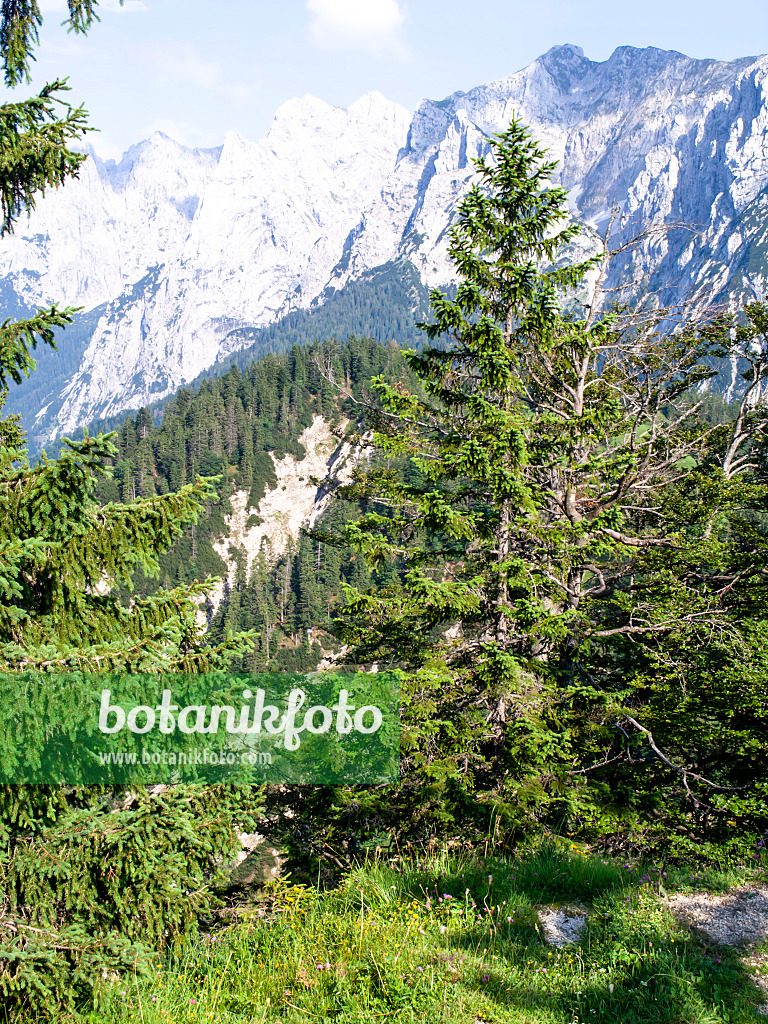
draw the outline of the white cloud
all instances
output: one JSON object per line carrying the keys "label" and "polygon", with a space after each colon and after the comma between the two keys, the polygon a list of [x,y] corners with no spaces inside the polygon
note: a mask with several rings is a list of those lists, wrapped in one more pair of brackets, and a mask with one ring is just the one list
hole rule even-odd
{"label": "white cloud", "polygon": [[397,0],[307,0],[307,10],[312,17],[309,28],[311,41],[316,45],[325,48],[357,48],[394,50],[402,54],[405,49],[399,34],[405,20],[405,13]]}
{"label": "white cloud", "polygon": [[208,61],[199,56],[192,44],[168,41],[154,43],[147,48],[146,55],[162,77],[191,82],[204,88],[211,89],[221,76],[219,63]]}

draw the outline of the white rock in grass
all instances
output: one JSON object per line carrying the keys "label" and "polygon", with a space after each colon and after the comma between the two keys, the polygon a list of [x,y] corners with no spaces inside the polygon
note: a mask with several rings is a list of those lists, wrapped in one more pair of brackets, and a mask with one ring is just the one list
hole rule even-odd
{"label": "white rock in grass", "polygon": [[720,895],[701,893],[677,894],[666,901],[666,905],[679,922],[691,930],[706,943],[725,946],[734,945],[753,946],[768,939],[768,886],[753,885],[742,887]]}
{"label": "white rock in grass", "polygon": [[587,922],[587,912],[583,907],[569,906],[543,907],[538,910],[538,915],[545,940],[550,944],[557,947],[562,947],[568,944],[577,942],[583,932]]}
{"label": "white rock in grass", "polygon": [[[768,1000],[768,958],[768,953],[751,953],[753,954],[741,957],[741,962],[748,970],[756,987],[761,991],[764,997]],[[764,1016],[768,1016],[768,1001],[759,1005],[756,1009],[757,1014]]]}

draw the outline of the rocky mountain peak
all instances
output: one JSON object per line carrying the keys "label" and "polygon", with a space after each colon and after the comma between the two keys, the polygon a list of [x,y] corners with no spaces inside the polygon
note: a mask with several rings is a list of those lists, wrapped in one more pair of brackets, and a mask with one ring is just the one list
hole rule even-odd
{"label": "rocky mountain peak", "polygon": [[553,81],[564,94],[570,94],[574,84],[583,80],[592,70],[596,66],[594,62],[585,57],[583,49],[572,44],[564,44],[552,47],[547,53],[537,59],[534,64],[544,69],[551,77]]}
{"label": "rocky mountain peak", "polygon": [[592,61],[575,45],[564,43],[506,78],[420,104],[413,115],[374,92],[343,109],[308,95],[282,104],[265,139],[254,143],[231,131],[220,148],[190,150],[159,132],[128,150],[118,162],[87,160],[79,180],[44,198],[30,220],[0,246],[0,273],[11,309],[56,301],[86,307],[90,332],[77,355],[69,354],[57,376],[34,386],[46,394],[37,428],[52,434],[105,414],[160,398],[244,343],[249,331],[274,323],[288,311],[306,307],[383,264],[412,265],[426,285],[442,286],[451,280],[447,230],[474,175],[473,158],[488,151],[488,136],[506,127],[514,114],[528,124],[558,166],[554,179],[568,189],[571,216],[599,229],[615,204],[628,214],[627,235],[650,223],[688,224],[639,249],[627,272],[666,303],[694,293],[710,299],[753,294],[768,286],[768,57],[699,61],[673,51],[619,47],[605,62]]}

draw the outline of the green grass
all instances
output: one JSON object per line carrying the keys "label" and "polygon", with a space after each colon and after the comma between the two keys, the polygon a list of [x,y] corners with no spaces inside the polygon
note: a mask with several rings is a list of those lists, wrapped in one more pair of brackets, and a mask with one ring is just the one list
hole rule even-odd
{"label": "green grass", "polygon": [[[687,888],[724,889],[750,876],[747,868],[711,870],[702,877],[653,865],[628,865],[585,855],[575,848],[547,846],[516,859],[432,856],[391,864],[377,859],[350,871],[337,889],[323,893],[284,881],[273,888],[258,910],[249,911],[235,924],[200,940],[159,965],[153,979],[121,978],[107,987],[99,1011],[59,1018],[59,1022],[183,1024],[299,1024],[320,1020],[339,1022],[506,1022],[538,1024],[699,1024],[756,1021],[757,993],[735,951],[707,949],[680,928],[663,908],[660,894]],[[578,944],[558,950],[546,944],[539,933],[535,905],[577,903],[590,907],[590,923]]]}

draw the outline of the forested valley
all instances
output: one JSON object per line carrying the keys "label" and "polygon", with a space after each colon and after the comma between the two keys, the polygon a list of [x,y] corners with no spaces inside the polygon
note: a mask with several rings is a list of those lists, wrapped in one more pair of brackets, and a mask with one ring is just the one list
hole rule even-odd
{"label": "forested valley", "polygon": [[[228,631],[257,630],[259,638],[251,650],[232,662],[241,671],[281,670],[312,671],[327,651],[337,648],[332,632],[334,615],[342,605],[342,582],[357,587],[384,588],[397,572],[395,566],[372,568],[348,548],[303,534],[284,551],[272,552],[267,545],[249,575],[243,550],[231,549],[238,568],[230,587],[228,566],[212,544],[227,537],[227,517],[231,512],[230,497],[238,491],[248,491],[247,506],[255,523],[260,500],[276,485],[274,462],[289,453],[299,460],[306,454],[298,437],[318,414],[342,437],[364,428],[366,407],[379,405],[369,383],[377,375],[417,390],[419,381],[404,359],[400,345],[351,336],[344,344],[335,339],[304,346],[295,345],[284,356],[272,353],[185,388],[161,405],[105,424],[115,432],[116,455],[104,461],[111,474],[98,480],[96,494],[101,504],[130,501],[175,491],[198,476],[217,477],[215,498],[206,502],[203,514],[159,559],[159,576],[148,577],[137,568],[130,592],[144,597],[161,589],[214,577],[225,579],[224,598],[217,609],[207,606],[207,628],[211,641],[221,640]],[[337,500],[332,502],[322,518],[322,531],[338,537],[348,522],[360,514],[361,502]],[[705,400],[699,413],[704,422],[726,425],[738,416],[738,402],[729,402],[715,389]]]}
{"label": "forested valley", "polygon": [[[329,631],[341,601],[341,582],[359,587],[384,586],[395,569],[374,570],[349,550],[302,534],[283,551],[273,551],[267,544],[248,576],[244,551],[232,549],[238,568],[230,587],[228,567],[212,543],[226,537],[231,495],[246,490],[250,522],[258,522],[257,508],[266,491],[276,486],[274,462],[289,453],[299,460],[306,454],[298,438],[318,415],[342,438],[362,426],[365,407],[375,399],[369,383],[375,375],[417,386],[397,344],[351,337],[344,344],[333,340],[304,347],[295,346],[285,355],[270,354],[240,369],[236,366],[168,399],[159,417],[147,408],[115,425],[117,454],[104,462],[112,475],[99,479],[96,494],[100,503],[129,502],[176,490],[199,477],[217,477],[215,498],[207,500],[200,520],[159,557],[159,576],[150,578],[137,569],[131,593],[144,597],[158,590],[213,577],[225,578],[224,599],[216,611],[208,602],[208,633],[214,641],[230,632],[257,630],[259,638],[252,650],[235,660],[243,672],[269,669],[314,670],[325,651],[338,647]],[[323,516],[322,529],[338,535],[360,508],[356,502],[334,501]],[[319,496],[324,481],[317,480]]]}

